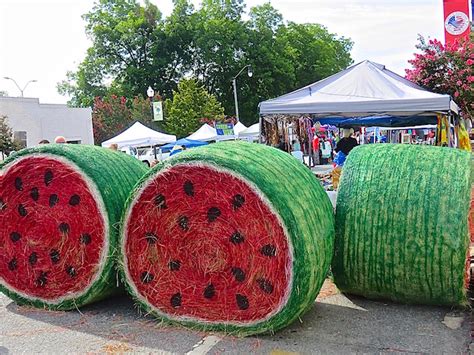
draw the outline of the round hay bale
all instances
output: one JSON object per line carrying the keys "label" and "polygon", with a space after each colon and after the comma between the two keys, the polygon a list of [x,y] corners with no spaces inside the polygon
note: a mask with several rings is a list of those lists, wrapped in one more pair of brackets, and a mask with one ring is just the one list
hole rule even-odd
{"label": "round hay bale", "polygon": [[105,297],[117,289],[113,257],[117,246],[118,224],[126,200],[133,187],[146,170],[141,162],[124,154],[92,146],[64,145],[44,145],[37,148],[22,150],[4,162],[0,166],[0,290],[19,303],[43,308],[63,310],[72,309]]}
{"label": "round hay bale", "polygon": [[239,142],[224,142],[183,152],[164,164],[159,165],[143,178],[128,202],[124,217],[121,245],[124,278],[130,292],[147,311],[167,321],[195,328],[245,335],[278,330],[296,319],[313,304],[328,271],[332,254],[334,227],[332,207],[326,194],[309,169],[288,154],[262,145]]}
{"label": "round hay bale", "polygon": [[470,198],[470,157],[468,153],[456,149],[425,146],[378,144],[358,147],[351,152],[345,165],[337,199],[335,255],[332,268],[336,284],[341,291],[371,298],[389,299],[398,302],[444,305],[466,305],[466,296],[468,243],[468,214]]}

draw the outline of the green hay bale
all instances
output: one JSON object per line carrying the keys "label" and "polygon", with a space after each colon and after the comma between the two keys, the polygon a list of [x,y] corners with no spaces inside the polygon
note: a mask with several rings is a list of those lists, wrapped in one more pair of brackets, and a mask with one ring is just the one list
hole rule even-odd
{"label": "green hay bale", "polygon": [[[289,325],[312,306],[327,274],[332,255],[334,232],[334,218],[331,204],[325,192],[310,170],[288,154],[262,145],[239,142],[224,142],[186,151],[152,169],[139,183],[128,201],[121,233],[122,271],[128,290],[145,311],[173,324],[204,330],[221,331],[241,336],[278,330]],[[286,267],[280,272],[265,265],[280,257]],[[280,230],[284,231],[284,237],[269,244],[273,234],[277,235]]]}
{"label": "green hay bale", "polygon": [[342,291],[375,299],[387,299],[400,302],[442,305],[466,305],[466,258],[469,240],[467,223],[470,195],[470,154],[456,149],[424,146],[378,144],[358,147],[351,152],[345,165],[337,201],[335,254],[332,267],[336,284]]}
{"label": "green hay bale", "polygon": [[124,154],[93,146],[73,145],[55,145],[51,144],[23,150],[15,154],[0,164],[0,290],[18,303],[43,308],[59,310],[73,309],[104,298],[117,291],[116,272],[114,268],[118,234],[118,226],[125,201],[133,187],[148,169],[141,162]]}

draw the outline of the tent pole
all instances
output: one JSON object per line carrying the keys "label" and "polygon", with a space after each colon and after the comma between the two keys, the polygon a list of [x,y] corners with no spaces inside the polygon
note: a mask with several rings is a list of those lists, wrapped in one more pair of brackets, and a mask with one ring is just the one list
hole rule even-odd
{"label": "tent pole", "polygon": [[262,135],[263,129],[262,131],[263,118],[262,120],[263,116],[261,115],[259,115],[259,130],[258,143],[262,144]]}

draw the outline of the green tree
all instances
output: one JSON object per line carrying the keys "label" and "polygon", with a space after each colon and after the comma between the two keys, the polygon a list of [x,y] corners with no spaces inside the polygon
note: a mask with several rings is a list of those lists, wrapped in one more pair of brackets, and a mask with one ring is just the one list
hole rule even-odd
{"label": "green tree", "polygon": [[76,72],[68,72],[66,80],[58,84],[58,89],[60,93],[72,96],[71,104],[79,106],[87,106],[91,105],[95,97],[110,94],[121,96],[132,97],[138,94],[144,95],[149,84],[162,92],[165,82],[161,80],[164,76],[164,68],[153,54],[155,51],[154,46],[159,46],[161,42],[162,15],[156,6],[146,0],[143,7],[136,0],[99,0],[94,5],[93,10],[83,16],[86,23],[86,33],[93,43],[92,47],[88,49],[86,57]]}
{"label": "green tree", "polygon": [[413,68],[406,70],[406,78],[431,91],[438,93],[451,95],[461,108],[464,118],[474,120],[474,35],[472,32],[470,37],[465,40],[451,45],[445,46],[438,40],[430,40],[427,42],[420,36],[417,48],[422,52],[416,54],[414,59],[408,60]]}
{"label": "green tree", "polygon": [[81,106],[88,106],[94,103],[94,97],[110,95],[124,96],[130,99],[136,96],[145,97],[146,87],[151,86],[162,94],[164,98],[171,99],[179,81],[186,77],[194,77],[221,102],[227,115],[235,114],[232,79],[245,65],[252,65],[254,73],[252,79],[242,74],[237,81],[240,115],[243,123],[250,124],[258,118],[257,106],[259,102],[285,93],[330,75],[350,65],[352,61],[349,53],[352,47],[352,41],[328,32],[325,27],[315,24],[286,24],[281,14],[268,3],[250,9],[248,21],[244,17],[245,4],[243,0],[204,0],[199,8],[195,9],[189,0],[173,0],[174,8],[170,16],[163,18],[159,10],[147,1],[142,4],[135,0],[98,0],[91,11],[85,15],[87,33],[93,43],[84,60],[75,72],[68,72],[66,80],[58,85],[59,92],[72,96],[70,104]]}
{"label": "green tree", "polygon": [[182,79],[178,85],[177,91],[173,91],[173,100],[169,99],[165,101],[165,111],[166,127],[169,132],[180,137],[184,137],[192,133],[198,129],[201,124],[201,119],[222,120],[224,117],[224,110],[221,104],[217,101],[216,97],[212,95],[195,79]]}
{"label": "green tree", "polygon": [[21,144],[14,140],[12,130],[8,124],[7,117],[5,116],[0,116],[0,152],[3,159],[5,155],[9,155],[12,151],[16,151],[21,149]]}
{"label": "green tree", "polygon": [[95,97],[92,115],[93,128],[95,143],[99,144],[113,137],[128,127],[133,123],[133,119],[125,97],[119,97],[115,95],[110,95],[103,97]]}

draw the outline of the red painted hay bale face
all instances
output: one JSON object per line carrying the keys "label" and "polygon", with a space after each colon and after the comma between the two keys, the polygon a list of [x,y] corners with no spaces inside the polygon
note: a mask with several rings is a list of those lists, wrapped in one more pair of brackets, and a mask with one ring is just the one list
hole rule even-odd
{"label": "red painted hay bale face", "polygon": [[166,321],[204,330],[215,330],[242,336],[266,332],[274,332],[290,324],[311,308],[327,274],[333,250],[334,226],[333,210],[327,195],[310,170],[288,154],[262,145],[239,142],[225,142],[189,150],[156,167],[143,177],[131,195],[126,205],[120,237],[121,271],[128,290],[146,311]]}
{"label": "red painted hay bale face", "polygon": [[153,307],[156,312],[174,320],[188,320],[212,324],[251,325],[269,318],[280,310],[287,301],[291,288],[292,252],[285,229],[280,220],[264,197],[249,183],[232,173],[204,164],[186,164],[163,170],[146,183],[134,200],[126,220],[123,252],[125,256],[125,272],[140,299]]}
{"label": "red painted hay bale face", "polygon": [[73,164],[65,159],[47,154],[23,157],[6,166],[0,173],[0,285],[25,299],[55,305],[84,295],[101,274],[108,248],[108,221],[101,197],[94,183]]}

